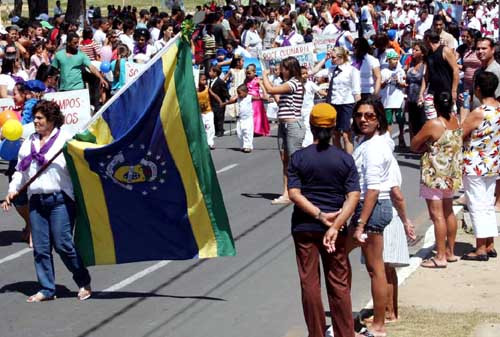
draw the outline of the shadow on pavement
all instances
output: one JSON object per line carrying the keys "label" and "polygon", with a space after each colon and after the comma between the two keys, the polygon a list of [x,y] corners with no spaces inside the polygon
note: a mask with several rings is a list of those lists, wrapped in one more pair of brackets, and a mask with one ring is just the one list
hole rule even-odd
{"label": "shadow on pavement", "polygon": [[[225,299],[216,297],[191,295],[182,296],[184,295],[168,295],[158,294],[151,292],[138,292],[116,291],[111,292],[103,291],[93,291],[92,295],[92,299],[111,299],[134,298],[149,298],[156,297],[165,298],[190,299],[216,301],[226,301]],[[3,286],[0,290],[0,293],[10,293],[17,292],[29,296],[35,294],[40,288],[38,282],[32,281],[22,281]],[[58,298],[72,298],[77,296],[77,292],[71,290],[65,286],[61,285],[56,285],[56,294]]]}
{"label": "shadow on pavement", "polygon": [[10,230],[6,230],[8,231],[1,231],[0,234],[0,246],[8,246],[14,244],[12,243],[17,243],[24,242],[22,239],[22,231]]}
{"label": "shadow on pavement", "polygon": [[271,193],[241,193],[242,196],[249,198],[260,198],[270,200],[274,200],[274,199],[279,197],[280,195],[281,194]]}

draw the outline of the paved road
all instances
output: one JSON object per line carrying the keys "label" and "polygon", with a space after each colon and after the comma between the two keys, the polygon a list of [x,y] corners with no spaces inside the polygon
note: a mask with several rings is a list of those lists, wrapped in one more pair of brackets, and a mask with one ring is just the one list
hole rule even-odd
{"label": "paved road", "polygon": [[[150,337],[157,336],[180,337],[204,336],[209,337],[301,337],[306,335],[301,309],[298,280],[290,231],[291,206],[270,206],[270,202],[281,190],[280,166],[275,137],[255,138],[256,150],[250,155],[235,150],[238,143],[234,135],[216,139],[217,150],[212,151],[237,247],[237,257],[206,260],[152,262],[110,266],[90,267],[95,297],[82,303],[76,300],[76,287],[58,257],[55,259],[58,290],[58,300],[39,304],[25,304],[25,298],[37,290],[31,251],[19,239],[22,223],[14,211],[0,215],[0,337],[27,336],[83,336]],[[419,235],[429,226],[423,202],[417,198],[418,170],[418,158],[398,155],[404,181],[403,190],[407,200],[411,217],[417,222]],[[353,311],[361,309],[370,298],[368,277],[364,267],[359,264],[359,250],[350,255],[353,268]],[[4,196],[7,186],[6,177],[0,175],[0,194]],[[5,169],[5,163],[0,163],[0,170]]]}

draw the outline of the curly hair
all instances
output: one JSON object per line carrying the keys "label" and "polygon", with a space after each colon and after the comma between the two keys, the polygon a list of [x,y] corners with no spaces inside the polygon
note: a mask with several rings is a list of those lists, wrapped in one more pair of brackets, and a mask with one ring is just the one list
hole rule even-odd
{"label": "curly hair", "polygon": [[48,122],[53,122],[55,127],[60,128],[64,123],[64,116],[61,111],[58,104],[56,102],[44,100],[41,100],[34,106],[33,111],[35,115],[38,112],[42,114],[46,118]]}

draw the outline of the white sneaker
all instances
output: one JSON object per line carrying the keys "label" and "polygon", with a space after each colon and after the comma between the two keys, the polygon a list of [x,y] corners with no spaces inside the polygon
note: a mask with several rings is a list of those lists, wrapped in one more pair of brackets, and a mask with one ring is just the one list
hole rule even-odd
{"label": "white sneaker", "polygon": [[86,300],[86,299],[90,298],[92,294],[92,290],[91,289],[90,284],[80,288],[77,296],[80,301]]}
{"label": "white sneaker", "polygon": [[334,334],[332,326],[328,326],[330,327],[326,330],[325,335],[325,337],[334,337]]}

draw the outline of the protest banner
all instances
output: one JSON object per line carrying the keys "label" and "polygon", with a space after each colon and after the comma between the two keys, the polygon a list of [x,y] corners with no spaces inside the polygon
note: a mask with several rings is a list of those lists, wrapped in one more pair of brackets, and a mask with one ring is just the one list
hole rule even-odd
{"label": "protest banner", "polygon": [[8,109],[12,110],[14,108],[15,104],[12,98],[4,98],[0,99],[0,111],[4,111],[4,110]]}
{"label": "protest banner", "polygon": [[314,41],[315,52],[326,52],[329,50],[334,48],[341,33],[336,33],[338,34],[319,34],[315,36]]}
{"label": "protest banner", "polygon": [[90,110],[90,101],[88,89],[81,90],[78,90],[48,93],[44,95],[44,99],[51,101],[55,101],[59,106],[65,118],[65,123],[62,128],[67,131],[73,134],[82,131],[91,117]]}
{"label": "protest banner", "polygon": [[269,67],[274,66],[279,63],[284,59],[291,56],[295,57],[299,62],[301,66],[304,66],[310,69],[314,66],[315,59],[314,58],[314,43],[308,43],[292,46],[282,47],[264,50],[260,53],[259,57],[262,64],[263,68],[269,69]]}
{"label": "protest banner", "polygon": [[141,71],[143,69],[146,67],[146,64],[128,62],[125,64],[126,74],[126,83],[127,83],[133,80]]}

